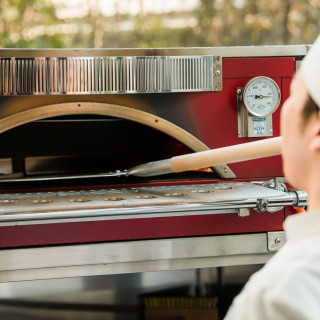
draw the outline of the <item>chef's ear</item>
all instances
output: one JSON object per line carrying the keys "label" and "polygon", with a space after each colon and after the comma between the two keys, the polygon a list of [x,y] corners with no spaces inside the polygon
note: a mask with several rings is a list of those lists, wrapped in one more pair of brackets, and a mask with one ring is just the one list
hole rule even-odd
{"label": "chef's ear", "polygon": [[309,149],[314,152],[319,152],[320,150],[320,112],[319,110],[318,115],[317,122],[314,128],[313,134],[309,145]]}

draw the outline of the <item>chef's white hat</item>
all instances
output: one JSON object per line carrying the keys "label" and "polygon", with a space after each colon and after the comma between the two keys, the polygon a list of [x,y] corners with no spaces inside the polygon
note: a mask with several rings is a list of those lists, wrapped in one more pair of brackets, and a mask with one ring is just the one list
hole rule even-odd
{"label": "chef's white hat", "polygon": [[314,101],[320,109],[320,36],[318,36],[311,49],[304,59],[302,63],[301,70],[305,84],[310,95]]}

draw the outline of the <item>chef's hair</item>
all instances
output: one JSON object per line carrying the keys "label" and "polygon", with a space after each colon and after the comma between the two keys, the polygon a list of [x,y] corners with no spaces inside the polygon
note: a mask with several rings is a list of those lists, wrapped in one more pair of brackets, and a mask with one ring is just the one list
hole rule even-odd
{"label": "chef's hair", "polygon": [[319,107],[309,94],[308,93],[308,98],[303,109],[302,110],[302,117],[304,121],[305,122],[306,122],[310,119],[312,115],[315,115],[319,113]]}

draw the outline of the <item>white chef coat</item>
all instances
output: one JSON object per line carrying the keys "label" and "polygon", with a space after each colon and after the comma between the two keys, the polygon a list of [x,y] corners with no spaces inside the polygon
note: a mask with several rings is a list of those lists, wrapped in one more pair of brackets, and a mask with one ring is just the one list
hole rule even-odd
{"label": "white chef coat", "polygon": [[262,269],[252,276],[240,294],[234,300],[224,320],[281,320],[285,319],[296,320],[320,320],[320,209],[308,213],[304,213],[288,217],[284,224],[287,241],[283,247],[276,253]]}

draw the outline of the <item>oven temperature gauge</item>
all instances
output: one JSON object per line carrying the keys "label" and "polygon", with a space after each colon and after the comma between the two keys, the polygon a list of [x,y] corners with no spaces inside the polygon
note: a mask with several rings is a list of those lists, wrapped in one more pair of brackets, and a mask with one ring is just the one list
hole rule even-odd
{"label": "oven temperature gauge", "polygon": [[251,79],[245,86],[243,90],[242,100],[245,107],[251,115],[259,117],[265,117],[273,113],[278,107],[280,103],[281,96],[279,87],[275,81],[268,77],[263,76],[259,76]]}

